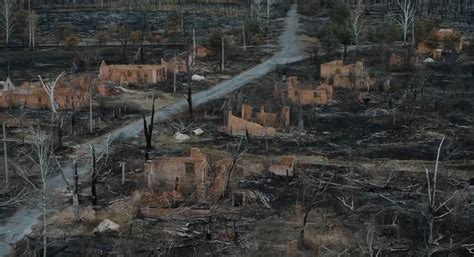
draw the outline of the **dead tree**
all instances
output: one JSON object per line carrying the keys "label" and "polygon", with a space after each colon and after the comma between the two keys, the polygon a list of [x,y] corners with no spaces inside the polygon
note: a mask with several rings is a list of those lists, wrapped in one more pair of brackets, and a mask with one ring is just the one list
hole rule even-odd
{"label": "dead tree", "polygon": [[[399,8],[398,12],[400,12],[400,14],[394,15],[393,19],[396,24],[400,27],[403,33],[404,44],[405,43],[407,42],[407,38],[408,32],[413,25],[415,17],[416,11],[416,4],[414,0],[396,0],[396,3]],[[411,32],[414,33],[414,31]]]}
{"label": "dead tree", "polygon": [[73,198],[73,208],[74,214],[76,221],[81,221],[79,209],[79,177],[77,169],[77,162],[75,159],[74,164],[74,178],[73,176],[74,181]]}
{"label": "dead tree", "polygon": [[91,147],[92,153],[92,165],[91,184],[91,201],[93,206],[97,205],[97,193],[96,188],[98,177],[98,171],[96,165],[96,161],[95,148],[93,147]]}
{"label": "dead tree", "polygon": [[[152,139],[154,123],[155,105],[155,95],[153,95],[152,112],[150,120],[150,122],[148,125],[147,123],[145,115],[143,115],[144,132],[146,143],[146,149],[149,150],[152,149]],[[146,156],[147,154],[146,159],[148,159],[148,152],[147,150]]]}
{"label": "dead tree", "polygon": [[50,139],[46,132],[38,128],[33,130],[33,141],[32,139],[34,156],[30,157],[36,164],[39,170],[42,186],[42,237],[43,257],[47,257],[47,200],[47,179],[51,171],[52,165],[52,158],[50,150]]}
{"label": "dead tree", "polygon": [[36,33],[38,25],[37,26],[38,20],[37,22],[38,18],[35,12],[31,10],[31,6],[30,2],[32,1],[28,1],[28,45],[31,50],[35,50],[36,46]]}
{"label": "dead tree", "polygon": [[9,177],[8,160],[7,148],[6,130],[5,123],[2,124],[3,130],[3,141],[4,159],[5,179],[5,186],[8,187],[9,181]]}
{"label": "dead tree", "polygon": [[419,94],[423,95],[422,94],[424,87],[430,76],[430,75],[427,70],[428,69],[423,68],[417,72],[414,77],[412,83],[413,83],[411,88],[412,94],[410,116],[410,120],[413,120],[416,104],[417,98]]}
{"label": "dead tree", "polygon": [[55,99],[55,91],[57,84],[57,83],[61,77],[66,73],[64,72],[63,72],[57,76],[53,83],[49,82],[45,83],[44,82],[39,74],[38,76],[39,78],[43,87],[47,94],[48,95],[51,107],[51,111],[54,113],[58,112],[57,111],[57,103]]}
{"label": "dead tree", "polygon": [[387,243],[383,240],[377,235],[377,228],[374,220],[368,226],[366,235],[365,240],[365,246],[364,246],[358,242],[359,246],[364,253],[371,257],[377,257],[382,256],[382,254],[383,250],[387,247]]}
{"label": "dead tree", "polygon": [[97,158],[96,154],[95,147],[90,144],[92,162],[91,185],[91,199],[92,205],[97,205],[98,201],[97,190],[97,185],[101,177],[109,174],[104,172],[108,165],[108,160],[110,149],[110,145],[112,141],[110,135],[109,135],[100,147],[102,151]]}
{"label": "dead tree", "polygon": [[421,211],[426,220],[428,228],[427,235],[427,256],[432,256],[437,252],[443,250],[439,242],[443,237],[441,234],[437,239],[434,238],[435,232],[435,223],[439,220],[448,215],[452,213],[455,207],[449,208],[448,203],[456,196],[458,192],[457,190],[443,201],[440,203],[437,202],[437,180],[439,164],[439,160],[440,154],[445,138],[443,137],[438,148],[434,172],[433,177],[430,178],[428,169],[425,169],[427,182],[428,198],[428,204],[425,210]]}
{"label": "dead tree", "polygon": [[325,200],[324,196],[334,176],[327,178],[323,177],[327,174],[322,173],[320,178],[316,178],[310,175],[305,175],[301,176],[301,180],[303,191],[302,199],[305,209],[303,220],[302,228],[300,234],[301,242],[304,242],[305,238],[305,227],[307,223],[307,220],[312,209]]}
{"label": "dead tree", "polygon": [[236,167],[237,163],[248,151],[248,142],[244,142],[244,137],[241,137],[239,141],[238,145],[234,150],[232,154],[232,161],[230,166],[227,171],[226,190],[226,194],[229,198],[230,196],[230,189],[231,179],[234,171]]}
{"label": "dead tree", "polygon": [[192,96],[192,88],[190,84],[188,87],[188,89],[187,96],[185,97],[187,101],[188,105],[188,109],[190,118],[190,121],[194,121],[193,107]]}
{"label": "dead tree", "polygon": [[270,18],[270,14],[271,6],[274,4],[275,0],[267,0],[266,3],[266,19],[267,27],[269,26]]}
{"label": "dead tree", "polygon": [[357,50],[359,49],[359,41],[361,36],[363,32],[366,28],[366,20],[364,16],[365,12],[364,4],[363,4],[362,0],[358,0],[356,5],[355,8],[351,9],[350,12],[350,16],[347,22],[348,29],[352,36],[354,40]]}
{"label": "dead tree", "polygon": [[225,44],[224,37],[224,33],[222,30],[221,41],[221,71],[223,72],[225,68]]}
{"label": "dead tree", "polygon": [[192,96],[192,80],[193,68],[194,64],[188,53],[186,65],[187,69],[187,71],[188,89],[187,96],[184,96],[188,104],[188,108],[190,120],[191,122],[194,121],[193,107]]}
{"label": "dead tree", "polygon": [[2,29],[3,29],[5,36],[5,45],[8,46],[11,33],[12,33],[14,26],[14,9],[15,1],[13,0],[0,0],[0,19],[1,23],[0,24]]}

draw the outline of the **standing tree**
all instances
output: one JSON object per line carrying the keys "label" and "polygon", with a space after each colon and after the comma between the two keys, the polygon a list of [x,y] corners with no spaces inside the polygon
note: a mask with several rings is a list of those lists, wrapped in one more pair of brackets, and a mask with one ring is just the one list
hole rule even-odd
{"label": "standing tree", "polygon": [[270,17],[270,13],[271,7],[274,3],[275,0],[267,0],[266,3],[266,16],[267,28],[269,25]]}
{"label": "standing tree", "polygon": [[190,121],[193,121],[194,119],[193,109],[192,94],[192,84],[193,66],[193,62],[192,57],[191,57],[188,52],[186,66],[187,70],[187,74],[188,88],[187,95],[185,96],[184,97],[188,103],[188,109],[189,113]]}
{"label": "standing tree", "polygon": [[348,22],[348,28],[352,36],[357,49],[358,49],[359,45],[359,40],[361,36],[361,35],[366,28],[366,20],[364,16],[365,9],[362,0],[358,0],[356,5],[355,8],[351,9],[350,12],[350,16]]}
{"label": "standing tree", "polygon": [[49,137],[46,132],[38,128],[33,130],[33,137],[32,141],[34,156],[30,157],[36,164],[39,170],[42,186],[42,233],[43,257],[47,257],[47,191],[47,178],[51,171],[52,163],[52,158],[50,150],[50,141]]}
{"label": "standing tree", "polygon": [[234,145],[234,149],[232,155],[232,160],[231,165],[230,165],[226,175],[226,193],[225,193],[229,198],[231,195],[231,187],[232,175],[235,170],[237,166],[237,162],[248,152],[248,141],[249,140],[245,139],[249,137],[241,137],[237,145]]}
{"label": "standing tree", "polygon": [[54,113],[58,112],[57,111],[57,105],[58,105],[55,99],[55,91],[57,84],[57,83],[61,77],[66,73],[64,72],[62,72],[62,73],[58,75],[53,83],[49,82],[44,83],[44,82],[39,74],[38,76],[44,89],[49,97],[49,99],[51,107],[51,111]]}
{"label": "standing tree", "polygon": [[19,36],[20,34],[21,39],[21,43],[22,47],[24,46],[25,38],[28,34],[28,19],[29,13],[23,10],[21,11],[17,11],[15,17],[15,27],[14,29]]}
{"label": "standing tree", "polygon": [[0,0],[0,14],[1,26],[4,31],[5,35],[5,45],[8,46],[9,44],[10,35],[11,35],[14,25],[14,7],[15,1],[13,0]]}
{"label": "standing tree", "polygon": [[79,177],[77,169],[77,162],[78,161],[74,160],[74,175],[73,179],[74,179],[73,198],[73,208],[74,214],[76,221],[81,221],[79,209]]}
{"label": "standing tree", "polygon": [[251,19],[258,21],[260,23],[262,15],[263,7],[264,9],[263,5],[265,4],[263,0],[251,0],[251,7],[250,9],[251,13],[250,15]]}
{"label": "standing tree", "polygon": [[324,27],[319,33],[318,37],[320,40],[327,53],[331,53],[335,45],[342,44],[344,47],[343,58],[345,61],[347,54],[347,46],[350,42],[350,37],[351,35],[347,29],[348,17],[350,17],[350,11],[347,6],[347,5],[340,1],[337,1],[335,5],[332,9],[330,13],[330,23]]}
{"label": "standing tree", "polygon": [[35,50],[36,44],[36,40],[37,22],[38,18],[35,12],[30,10],[28,16],[28,45],[31,50]]}
{"label": "standing tree", "polygon": [[302,188],[302,200],[305,210],[303,218],[303,222],[300,234],[301,241],[304,242],[305,240],[305,229],[309,215],[312,209],[314,209],[319,203],[323,202],[326,198],[325,194],[334,176],[330,174],[322,173],[319,178],[313,176],[309,174],[305,174],[300,177],[300,181]]}
{"label": "standing tree", "polygon": [[416,3],[412,0],[396,0],[397,5],[399,8],[399,14],[393,16],[392,18],[401,29],[403,33],[403,38],[405,44],[407,41],[407,36],[409,31],[412,26],[413,28],[413,23],[415,18],[416,10]]}
{"label": "standing tree", "polygon": [[101,149],[101,153],[96,158],[96,150],[94,146],[90,145],[92,162],[91,185],[91,199],[92,205],[97,205],[98,201],[97,190],[97,183],[99,182],[100,178],[103,174],[104,170],[108,167],[108,160],[110,149],[110,145],[112,140],[109,134],[103,144],[98,146],[99,149]]}
{"label": "standing tree", "polygon": [[147,121],[146,120],[145,115],[143,115],[144,133],[146,142],[146,150],[147,148],[146,155],[146,159],[150,159],[148,157],[148,150],[152,149],[152,139],[154,122],[155,106],[155,95],[153,95],[152,112],[150,120],[150,124],[147,125]]}
{"label": "standing tree", "polygon": [[[443,137],[438,148],[434,171],[434,173],[431,178],[428,169],[425,169],[426,173],[428,196],[428,204],[423,206],[422,211],[421,211],[426,220],[428,228],[426,237],[427,251],[427,256],[431,257],[437,252],[443,251],[443,248],[439,242],[444,236],[439,233],[435,230],[435,223],[440,220],[444,217],[452,213],[457,207],[449,207],[448,205],[458,193],[458,190],[454,191],[454,193],[438,202],[437,199],[437,182],[439,164],[439,160],[441,151],[445,138]],[[435,232],[438,236],[438,238],[435,238]]]}

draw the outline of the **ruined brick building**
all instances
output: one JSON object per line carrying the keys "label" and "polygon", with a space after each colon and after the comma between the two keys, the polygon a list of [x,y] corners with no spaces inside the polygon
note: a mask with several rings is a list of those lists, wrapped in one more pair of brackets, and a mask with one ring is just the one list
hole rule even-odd
{"label": "ruined brick building", "polygon": [[417,52],[421,54],[427,55],[431,55],[435,59],[440,59],[443,53],[459,53],[462,51],[465,42],[461,34],[457,31],[451,28],[442,28],[433,33],[433,37],[431,39],[422,41],[418,43],[417,48]]}
{"label": "ruined brick building", "polygon": [[333,98],[333,87],[327,84],[319,83],[316,87],[311,84],[299,84],[296,76],[291,76],[288,80],[288,85],[287,94],[288,100],[295,104],[302,105],[311,105],[315,104],[322,105],[328,104]]}
{"label": "ruined brick building", "polygon": [[142,65],[124,64],[115,64],[109,65],[102,61],[99,70],[99,78],[105,81],[112,81],[122,83],[155,84],[159,82],[167,79],[168,75],[168,71],[169,65],[162,58],[161,64],[146,64]]}
{"label": "ruined brick building", "polygon": [[279,163],[275,164],[269,166],[268,171],[273,174],[279,176],[287,176],[291,177],[294,176],[294,169],[296,162],[297,158],[294,156],[282,156],[279,161]]}
{"label": "ruined brick building", "polygon": [[[55,90],[55,101],[59,110],[77,110],[89,105],[89,92],[96,93],[103,96],[107,96],[113,93],[111,89],[104,84],[100,83],[91,76],[89,75],[84,75],[82,76],[71,76],[61,77],[58,81]],[[42,86],[41,82],[25,82],[18,86],[14,86],[10,81],[8,86],[4,86],[0,93],[0,108],[9,108],[46,109],[51,107],[49,97]],[[93,89],[88,89],[90,85]]]}
{"label": "ruined brick building", "polygon": [[178,192],[186,197],[193,196],[200,201],[211,200],[215,200],[222,196],[225,189],[227,178],[227,171],[231,163],[231,159],[223,159],[216,162],[212,165],[213,175],[210,174],[211,165],[208,161],[208,157],[197,148],[191,148],[188,156],[157,157],[145,162],[145,178],[149,189],[157,193]]}
{"label": "ruined brick building", "polygon": [[341,60],[336,60],[327,63],[321,64],[320,69],[320,76],[325,84],[331,85],[335,88],[362,89],[373,87],[375,83],[375,80],[369,77],[362,61],[358,61],[353,64],[346,64]]}
{"label": "ruined brick building", "polygon": [[[160,64],[107,64],[103,60],[99,68],[99,78],[104,81],[111,81],[119,83],[144,84],[155,84],[165,80],[176,70],[176,72],[186,72],[187,69],[186,64],[186,56],[178,56],[167,62],[162,58]],[[199,48],[199,54],[203,54],[203,50]]]}
{"label": "ruined brick building", "polygon": [[265,111],[265,106],[258,107],[258,111],[253,110],[256,108],[248,104],[242,104],[241,117],[235,116],[230,110],[225,118],[225,123],[224,132],[231,135],[247,135],[261,137],[267,136],[270,137],[275,136],[277,128],[284,128],[290,126],[290,106],[282,106],[280,113],[273,113]]}

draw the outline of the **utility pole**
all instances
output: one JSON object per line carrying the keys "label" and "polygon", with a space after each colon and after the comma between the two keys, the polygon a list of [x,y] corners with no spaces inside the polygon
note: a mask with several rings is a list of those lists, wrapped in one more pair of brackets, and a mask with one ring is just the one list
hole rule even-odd
{"label": "utility pole", "polygon": [[5,185],[8,186],[9,182],[8,162],[7,148],[6,139],[6,130],[5,123],[3,123],[3,139],[4,155],[4,159],[5,177]]}
{"label": "utility pole", "polygon": [[185,10],[181,9],[181,28],[183,35],[185,34],[184,25],[184,11]]}
{"label": "utility pole", "polygon": [[174,58],[173,73],[173,93],[176,93],[176,85],[177,69],[177,60],[176,51],[175,54]]}
{"label": "utility pole", "polygon": [[90,131],[92,134],[93,130],[93,121],[92,104],[92,86],[93,85],[89,84],[89,113],[90,111],[89,115],[90,127]]}
{"label": "utility pole", "polygon": [[415,23],[414,25],[415,19],[415,15],[412,19],[412,45],[414,48],[415,44]]}
{"label": "utility pole", "polygon": [[121,184],[124,185],[125,183],[125,163],[123,160],[121,163],[121,169],[122,175]]}
{"label": "utility pole", "polygon": [[266,17],[267,27],[269,26],[270,10],[270,0],[267,0],[266,7]]}
{"label": "utility pole", "polygon": [[221,71],[224,71],[225,52],[224,47],[224,33],[222,30],[222,35],[221,40],[222,44],[221,57],[222,57],[221,60]]}
{"label": "utility pole", "polygon": [[243,42],[243,48],[245,52],[246,50],[246,44],[245,29],[245,24],[242,24],[242,28]]}
{"label": "utility pole", "polygon": [[196,57],[196,45],[195,34],[195,30],[193,27],[193,68],[194,66],[194,65]]}

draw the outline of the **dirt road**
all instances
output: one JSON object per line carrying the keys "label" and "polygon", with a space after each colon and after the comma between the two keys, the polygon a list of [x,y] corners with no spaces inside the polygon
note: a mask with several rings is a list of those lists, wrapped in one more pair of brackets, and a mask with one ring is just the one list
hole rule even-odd
{"label": "dirt road", "polygon": [[[274,69],[276,65],[295,62],[306,58],[297,39],[298,16],[296,10],[296,5],[293,5],[289,11],[286,18],[286,27],[283,33],[280,37],[280,45],[282,49],[272,57],[264,62],[240,74],[205,91],[200,92],[193,95],[193,101],[195,106],[203,104],[209,101],[223,96],[241,87],[250,82],[263,76]],[[24,207],[19,209],[14,215],[3,221],[0,227],[0,256],[6,256],[11,249],[5,242],[14,242],[21,239],[31,231],[32,226],[36,224],[42,212],[32,204],[32,207]],[[188,103],[183,99],[161,110],[155,114],[157,122],[163,121],[178,113],[185,111]],[[141,132],[143,125],[141,120],[137,120],[110,133],[112,138],[123,137],[132,137]],[[106,135],[94,139],[77,147],[76,154],[80,156],[88,154],[89,144],[97,144],[103,141]],[[48,182],[48,187],[50,192],[55,192],[58,188],[62,188],[66,185],[60,175],[51,178]],[[68,177],[72,175],[72,167],[64,167],[63,170]],[[79,171],[80,175],[88,172],[88,169],[83,169]],[[100,150],[99,144],[96,149]]]}

